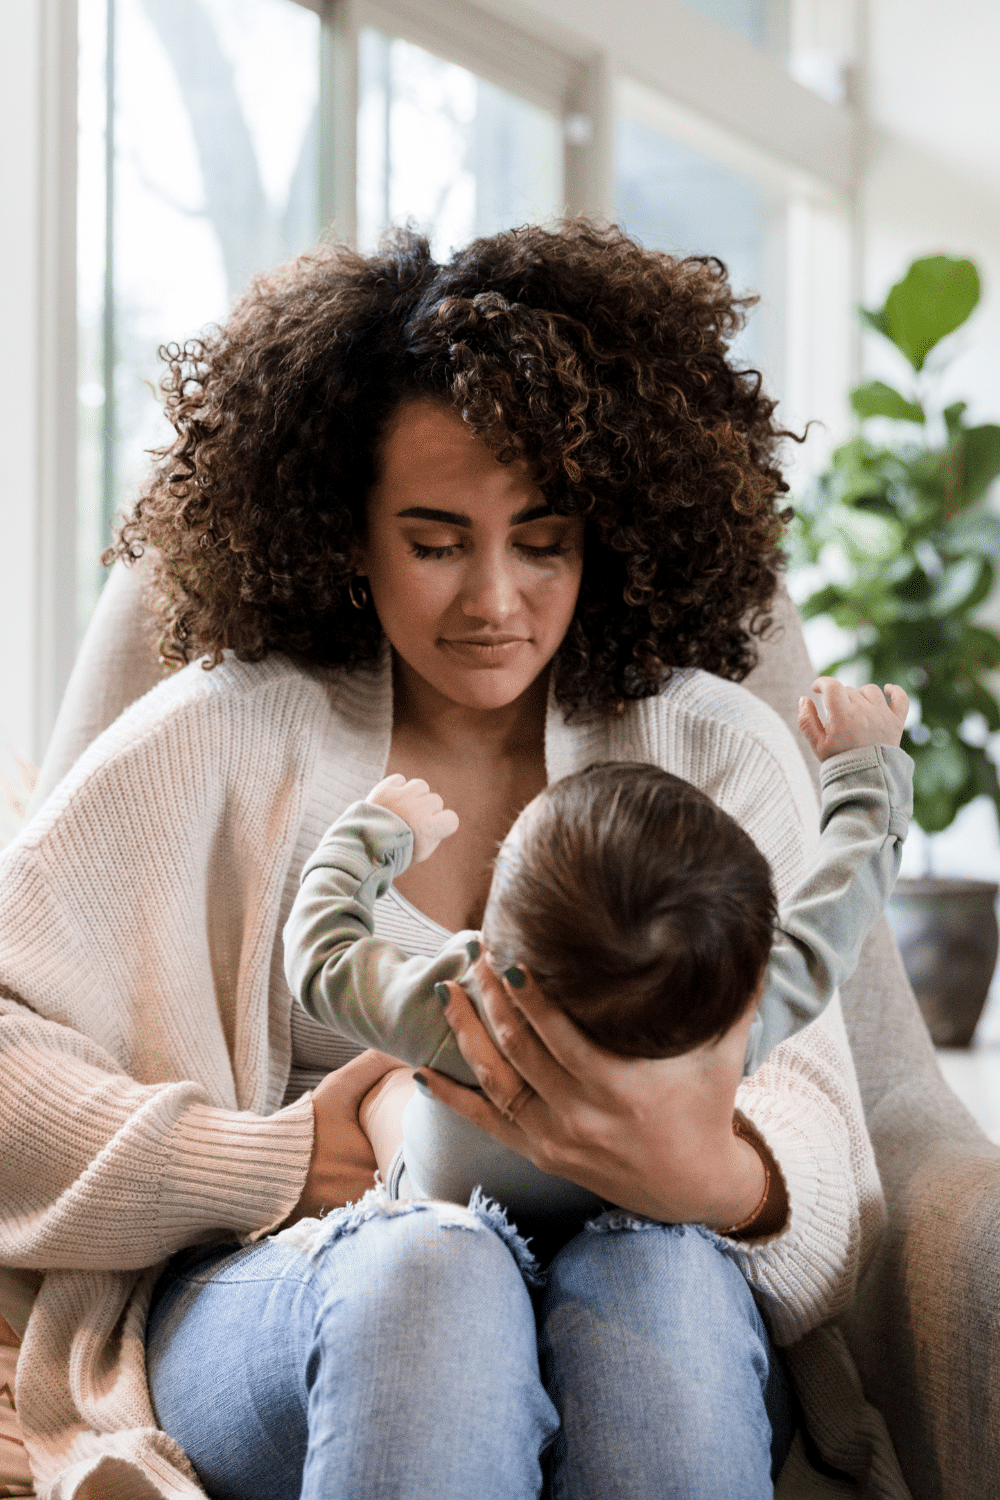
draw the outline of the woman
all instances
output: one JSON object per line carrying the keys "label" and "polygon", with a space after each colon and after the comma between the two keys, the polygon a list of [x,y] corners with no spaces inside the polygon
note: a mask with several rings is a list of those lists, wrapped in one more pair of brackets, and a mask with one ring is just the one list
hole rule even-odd
{"label": "woman", "polygon": [[352,1060],[294,1011],[282,976],[280,934],[303,862],[331,820],[388,772],[427,778],[462,818],[449,859],[407,871],[398,905],[379,919],[418,949],[459,925],[478,925],[494,846],[545,780],[598,759],[651,760],[700,784],[747,827],[771,861],[780,899],[801,865],[815,815],[802,764],[778,720],[733,684],[751,665],[779,567],[777,434],[757,376],[728,366],[725,346],[741,315],[718,265],[645,253],[621,235],[578,225],[480,240],[439,268],[419,238],[401,235],[368,260],[339,249],[305,257],[251,289],[225,328],[171,363],[166,406],[177,433],[116,549],[127,557],[155,547],[164,656],[187,667],[133,707],[84,755],[0,866],[0,1017],[5,1043],[2,1261],[47,1271],[21,1353],[18,1400],[36,1471],[53,1496],[199,1493],[195,1473],[212,1496],[537,1496],[544,1481],[553,1496],[767,1494],[791,1438],[790,1394],[771,1336],[787,1344],[846,1306],[880,1218],[879,1187],[836,1009],[741,1086],[742,1035],[677,1060],[626,1063],[595,1050],[532,989],[489,991],[501,1057],[457,991],[447,1014],[486,1098],[431,1080],[436,1093],[536,1161],[620,1206],[559,1252],[534,1307],[519,1268],[524,1253],[488,1210],[389,1205],[378,1193],[317,1223],[313,1216],[363,1197],[374,1166],[357,1107],[391,1063],[374,1053]]}

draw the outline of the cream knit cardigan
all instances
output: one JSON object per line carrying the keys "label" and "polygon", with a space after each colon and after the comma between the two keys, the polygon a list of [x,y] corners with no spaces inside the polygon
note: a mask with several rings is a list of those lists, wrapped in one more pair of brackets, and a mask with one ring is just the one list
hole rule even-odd
{"label": "cream knit cardigan", "polygon": [[[230,659],[209,673],[195,663],[142,698],[93,743],[0,862],[0,1265],[45,1270],[18,1361],[18,1406],[40,1494],[51,1500],[140,1500],[202,1493],[181,1450],[156,1427],[144,1373],[143,1334],[149,1296],[165,1257],[184,1246],[234,1234],[252,1241],[278,1224],[298,1201],[313,1143],[310,1095],[281,1108],[291,1061],[291,998],[283,976],[280,936],[302,864],[332,820],[384,775],[391,733],[391,674],[386,653],[377,668],[350,674],[301,670],[278,656],[250,666]],[[883,1216],[881,1193],[840,1013],[836,1001],[821,1020],[787,1043],[740,1090],[737,1103],[766,1138],[787,1182],[792,1212],[786,1231],[767,1243],[726,1246],[758,1296],[778,1340],[791,1343],[847,1307]],[[772,863],[780,899],[801,868],[816,822],[815,799],[799,754],[779,717],[739,687],[691,670],[677,673],[661,697],[630,706],[620,718],[567,724],[551,700],[545,734],[549,779],[601,759],[650,760],[701,785],[747,828]]]}

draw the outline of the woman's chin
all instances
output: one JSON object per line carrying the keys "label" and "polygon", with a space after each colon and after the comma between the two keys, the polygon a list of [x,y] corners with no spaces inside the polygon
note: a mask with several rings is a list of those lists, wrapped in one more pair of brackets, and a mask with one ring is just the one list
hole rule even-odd
{"label": "woman's chin", "polygon": [[510,707],[529,690],[545,667],[541,667],[530,675],[523,670],[515,671],[498,667],[480,667],[473,669],[441,672],[423,679],[444,698],[455,705],[475,711],[497,711]]}
{"label": "woman's chin", "polygon": [[524,695],[535,679],[526,679],[521,675],[507,672],[483,670],[465,675],[462,680],[449,682],[447,686],[442,683],[438,690],[453,703],[459,706],[478,711],[502,710],[509,707]]}

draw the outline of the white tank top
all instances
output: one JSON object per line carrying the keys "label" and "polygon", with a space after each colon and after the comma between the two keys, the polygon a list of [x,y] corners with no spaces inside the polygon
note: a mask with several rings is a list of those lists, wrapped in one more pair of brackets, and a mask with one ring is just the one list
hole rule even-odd
{"label": "white tank top", "polygon": [[[315,1087],[328,1072],[343,1065],[363,1049],[314,1020],[297,1002],[293,1001],[291,1015],[292,1066],[283,1103],[288,1105],[307,1090]],[[386,895],[374,904],[374,935],[397,946],[408,956],[433,957],[452,934],[448,930],[419,911],[391,886]]]}

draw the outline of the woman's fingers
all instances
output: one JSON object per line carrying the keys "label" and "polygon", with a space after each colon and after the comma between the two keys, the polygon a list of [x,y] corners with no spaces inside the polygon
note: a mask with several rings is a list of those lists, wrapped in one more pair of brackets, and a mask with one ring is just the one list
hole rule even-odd
{"label": "woman's fingers", "polygon": [[[522,1068],[520,1049],[535,1049],[541,1043],[541,1057],[557,1064],[559,1081],[566,1075],[592,1085],[600,1083],[606,1072],[609,1060],[613,1064],[617,1061],[583,1034],[566,1013],[543,994],[527,969],[518,971],[524,975],[524,984],[515,989],[507,978],[483,998],[489,1018],[505,1051],[525,1078],[534,1081]],[[508,1051],[506,1040],[499,1030],[490,1001],[505,1006],[521,1023],[511,1039],[517,1055]]]}
{"label": "woman's fingers", "polygon": [[444,1103],[474,1123],[487,1133],[523,1155],[528,1155],[529,1139],[516,1121],[509,1118],[487,1098],[442,1073],[426,1068],[416,1075],[422,1086]]}
{"label": "woman's fingers", "polygon": [[463,1056],[473,1071],[480,1086],[499,1110],[516,1096],[525,1080],[498,1050],[461,985],[451,981],[447,986],[450,998],[445,1014]]}
{"label": "woman's fingers", "polygon": [[520,1076],[544,1098],[549,1098],[566,1086],[568,1072],[574,1077],[585,1076],[573,1069],[583,1067],[580,1051],[573,1043],[582,1041],[589,1054],[595,1048],[583,1038],[566,1016],[544,997],[528,971],[519,968],[512,972],[522,980],[516,985],[505,975],[502,980],[495,975],[486,953],[477,961],[475,972],[487,1018],[493,1030],[500,1048]]}

